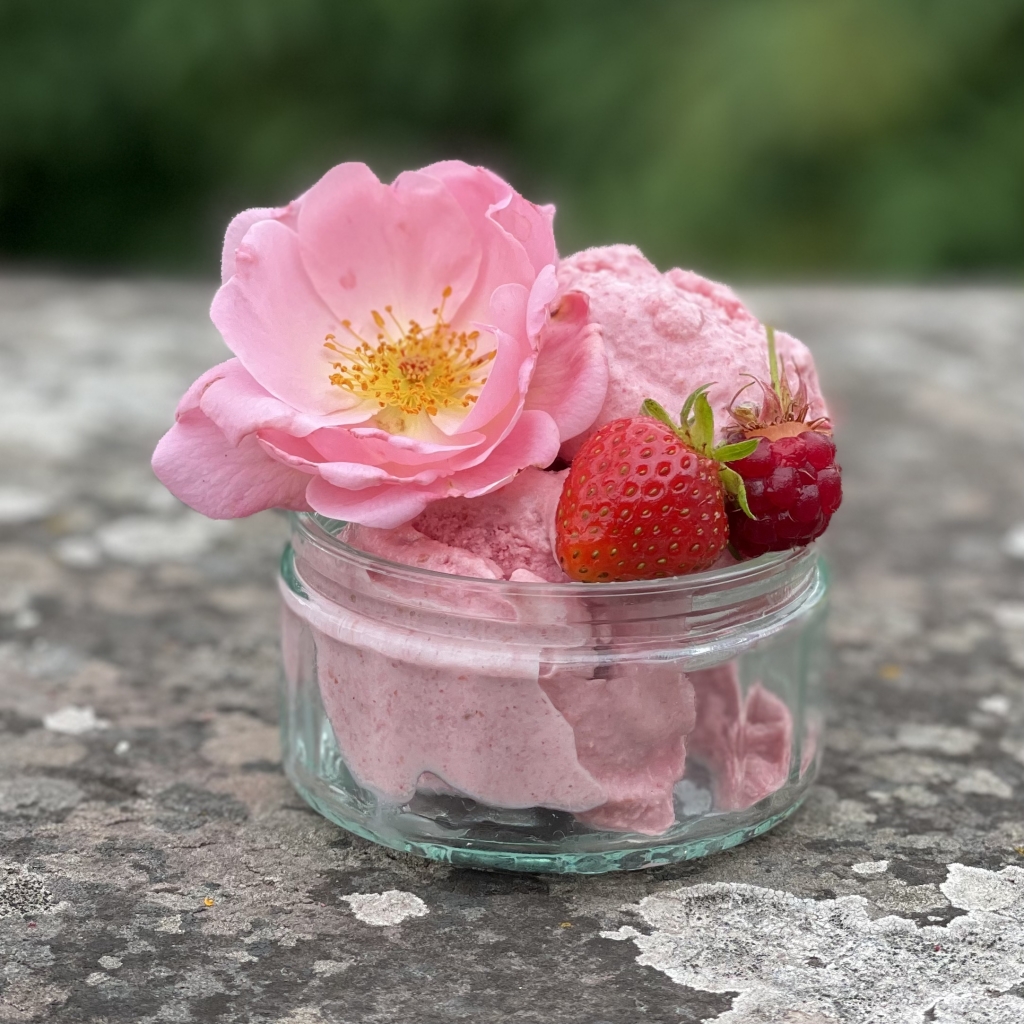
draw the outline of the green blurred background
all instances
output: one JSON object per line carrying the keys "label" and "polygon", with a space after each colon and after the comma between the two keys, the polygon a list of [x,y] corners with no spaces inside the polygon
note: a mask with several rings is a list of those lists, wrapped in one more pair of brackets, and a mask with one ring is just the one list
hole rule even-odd
{"label": "green blurred background", "polygon": [[364,159],[384,178],[444,156],[493,165],[534,201],[555,201],[560,251],[611,241],[635,241],[656,261],[742,277],[1017,277],[1024,268],[1024,0],[321,0],[0,0],[0,258],[4,263],[137,272],[214,273],[224,224],[240,208],[286,202],[337,161]]}

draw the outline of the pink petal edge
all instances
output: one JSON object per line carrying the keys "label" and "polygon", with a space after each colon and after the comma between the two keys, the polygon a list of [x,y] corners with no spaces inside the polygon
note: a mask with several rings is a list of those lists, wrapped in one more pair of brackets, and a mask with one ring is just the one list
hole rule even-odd
{"label": "pink petal edge", "polygon": [[274,507],[298,510],[310,510],[305,495],[309,477],[273,459],[263,451],[254,434],[244,438],[239,445],[231,445],[221,430],[198,409],[183,413],[158,444],[152,459],[153,471],[170,492],[193,509],[213,519],[241,518]]}
{"label": "pink petal edge", "polygon": [[588,320],[588,300],[579,292],[569,292],[563,296],[560,304],[541,333],[541,346],[529,391],[526,398],[524,409],[543,409],[556,421],[563,441],[575,437],[592,425],[605,401],[609,380],[608,363],[600,326]]}

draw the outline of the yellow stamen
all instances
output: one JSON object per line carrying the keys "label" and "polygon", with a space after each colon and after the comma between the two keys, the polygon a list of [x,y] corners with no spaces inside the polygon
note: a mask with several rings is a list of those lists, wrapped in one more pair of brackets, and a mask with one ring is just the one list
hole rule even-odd
{"label": "yellow stamen", "polygon": [[353,331],[350,321],[342,321],[342,326],[357,342],[352,348],[338,345],[333,334],[326,335],[324,346],[342,358],[333,364],[330,383],[358,396],[374,400],[381,409],[393,408],[411,416],[425,411],[433,416],[443,409],[471,408],[487,379],[482,371],[495,357],[493,350],[480,356],[476,355],[479,332],[455,332],[444,318],[444,307],[453,290],[446,286],[440,306],[433,310],[436,322],[425,328],[412,319],[403,328],[389,305],[384,308],[394,326],[390,328],[380,311],[371,310],[372,319],[378,330],[374,344]]}

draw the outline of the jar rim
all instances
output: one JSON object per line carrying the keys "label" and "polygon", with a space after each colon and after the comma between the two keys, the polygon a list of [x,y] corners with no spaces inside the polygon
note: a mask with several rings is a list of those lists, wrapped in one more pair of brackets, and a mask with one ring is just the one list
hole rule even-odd
{"label": "jar rim", "polygon": [[389,560],[354,547],[336,536],[349,523],[308,512],[289,512],[293,527],[301,530],[307,540],[337,558],[396,580],[419,581],[436,585],[445,580],[461,586],[471,585],[492,588],[496,594],[545,597],[642,597],[696,591],[727,589],[790,574],[818,560],[818,549],[815,543],[781,552],[772,552],[727,566],[681,576],[638,581],[624,581],[595,583],[572,581],[557,582],[492,579],[442,572]]}

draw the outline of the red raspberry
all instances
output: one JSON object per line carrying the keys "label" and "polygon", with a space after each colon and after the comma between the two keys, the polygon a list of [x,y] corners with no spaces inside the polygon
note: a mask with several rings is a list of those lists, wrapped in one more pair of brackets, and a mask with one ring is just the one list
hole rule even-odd
{"label": "red raspberry", "polygon": [[761,406],[735,405],[735,396],[730,408],[737,425],[731,432],[731,440],[759,438],[758,446],[751,454],[734,462],[732,467],[743,479],[752,520],[738,507],[729,508],[731,542],[740,556],[751,557],[804,545],[823,533],[842,499],[841,469],[835,461],[836,447],[830,436],[830,426],[824,418],[806,423],[809,405],[805,383],[799,376],[795,395],[790,389],[787,377],[776,355],[773,329],[767,328],[771,384],[752,378],[762,391]]}
{"label": "red raspberry", "polygon": [[825,531],[842,498],[840,468],[835,462],[835,446],[831,438],[823,433],[808,429],[796,436],[786,436],[773,440],[763,436],[756,451],[744,459],[732,463],[732,468],[744,479],[749,507],[756,519],[749,519],[737,506],[729,511],[730,535],[733,546],[743,557],[755,557],[766,552],[783,550],[806,544]]}

